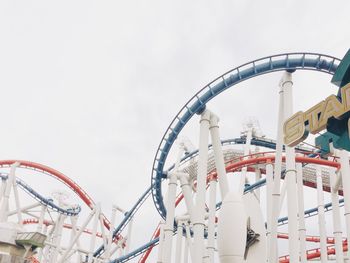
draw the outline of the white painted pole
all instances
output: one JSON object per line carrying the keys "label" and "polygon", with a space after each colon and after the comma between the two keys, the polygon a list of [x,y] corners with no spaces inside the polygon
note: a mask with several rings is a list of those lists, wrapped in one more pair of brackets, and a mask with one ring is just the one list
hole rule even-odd
{"label": "white painted pole", "polygon": [[[255,182],[259,182],[257,181],[261,180],[261,172],[259,168],[257,168],[255,172]],[[255,194],[260,204],[260,188],[258,188],[255,190]]]}
{"label": "white painted pole", "polygon": [[[186,230],[186,234],[187,246],[189,250],[190,257],[192,262],[195,263],[194,258],[194,247],[191,236],[190,229],[188,222],[187,222],[185,226]],[[187,257],[188,259],[188,254]]]}
{"label": "white painted pole", "polygon": [[270,237],[271,235],[270,250],[270,256],[271,262],[277,262],[277,252],[278,248],[277,243],[277,234],[278,220],[280,209],[279,210],[280,200],[280,186],[281,178],[282,162],[283,140],[283,135],[284,113],[284,95],[282,83],[281,82],[279,93],[279,101],[277,131],[277,137],[275,158],[274,171],[274,183],[272,197],[272,211],[271,228],[271,232]]}
{"label": "white painted pole", "polygon": [[183,155],[184,151],[183,147],[180,145],[174,169],[174,171],[168,174],[168,190],[167,201],[166,210],[167,208],[166,220],[164,228],[164,238],[163,255],[163,259],[164,263],[171,263],[172,246],[173,234],[174,229],[175,209],[176,194],[177,186],[178,174],[177,174],[181,159]]}
{"label": "white painted pole", "polygon": [[[287,185],[287,194],[288,216],[289,249],[290,258],[290,262],[298,262],[299,258],[299,251],[298,228],[298,200],[296,184],[295,152],[294,147],[290,147],[286,146],[286,173],[285,178]],[[285,71],[282,82],[282,86],[284,90],[284,107],[285,119],[289,118],[293,113],[293,103],[292,88],[293,84],[292,79],[292,74]]]}
{"label": "white painted pole", "polygon": [[[108,236],[106,234],[104,222],[104,217],[102,213],[100,213],[99,220],[99,225],[101,230],[101,234],[103,242],[103,245],[105,249],[107,246]],[[109,235],[109,232],[108,233]]]}
{"label": "white painted pole", "polygon": [[[218,126],[219,119],[216,115],[212,114],[211,113],[210,124],[210,131],[215,161],[216,170],[217,170],[218,179],[221,195],[221,199],[224,200],[224,198],[229,191],[229,186],[225,168],[224,157],[223,153],[222,148],[219,131],[219,124]],[[206,146],[206,151],[208,151],[207,147]]]}
{"label": "white painted pole", "polygon": [[183,223],[182,221],[178,221],[177,232],[176,246],[175,261],[177,263],[177,262],[181,262],[182,250],[182,246],[183,228]]}
{"label": "white painted pole", "polygon": [[[243,167],[241,171],[239,188],[239,192],[242,196],[243,195],[246,181],[247,171],[247,167]],[[248,128],[247,134],[246,137],[246,142],[244,146],[244,156],[246,156],[248,155],[250,151],[250,147],[252,136],[252,128]],[[244,159],[246,159],[245,157]]]}
{"label": "white painted pole", "polygon": [[101,207],[100,203],[97,203],[96,206],[96,211],[94,216],[93,227],[90,242],[90,247],[88,257],[88,263],[92,263],[93,261],[93,253],[95,248],[96,238],[97,229],[100,216],[101,211]]}
{"label": "white painted pole", "polygon": [[163,263],[162,259],[163,259],[164,240],[164,227],[165,223],[162,219],[159,225],[160,229],[160,230],[158,250],[157,263]]}
{"label": "white painted pole", "polygon": [[301,162],[296,164],[297,176],[297,181],[298,201],[298,212],[299,230],[300,250],[300,262],[305,263],[307,262],[307,257],[306,252],[307,254],[306,247],[306,231],[304,213],[304,202],[303,181],[303,173],[302,166]]}
{"label": "white painted pole", "polygon": [[96,206],[95,206],[89,215],[86,220],[78,231],[74,238],[71,241],[67,249],[63,254],[58,262],[59,263],[61,263],[66,262],[66,258],[70,252],[74,245],[91,220],[96,212]]}
{"label": "white painted pole", "polygon": [[111,250],[113,236],[114,228],[116,217],[116,213],[117,209],[116,206],[113,206],[112,209],[111,218],[111,222],[109,232],[108,238],[107,245],[105,252],[105,258],[108,259],[110,258],[110,254]]}
{"label": "white painted pole", "polygon": [[58,261],[57,260],[58,254],[61,249],[61,240],[62,236],[63,224],[65,219],[65,215],[60,214],[56,222],[55,227],[53,234],[53,238],[54,252],[51,257],[49,261],[53,263]]}
{"label": "white painted pole", "polygon": [[[43,262],[42,261],[43,252],[45,248],[40,248],[38,252],[38,258],[39,262]],[[47,227],[48,229],[47,225],[44,225],[42,233],[45,235],[46,235],[47,231]]]}
{"label": "white painted pole", "polygon": [[189,214],[191,222],[192,220],[193,222],[194,206],[192,196],[192,190],[191,186],[188,181],[189,175],[185,173],[178,173],[178,178],[180,182],[180,186],[182,190],[182,192],[184,196],[185,201],[187,210]]}
{"label": "white painted pole", "polygon": [[127,238],[126,243],[125,254],[128,254],[129,252],[131,241],[131,236],[133,224],[133,218],[131,218],[128,225]]}
{"label": "white painted pole", "polygon": [[186,237],[185,242],[184,254],[184,258],[183,262],[186,263],[188,263],[189,255],[189,249],[190,245],[189,242],[190,242]]}
{"label": "white painted pole", "polygon": [[[342,151],[339,151],[339,155],[341,164],[341,172],[343,187],[344,204],[346,229],[347,239],[350,240],[350,172],[349,159],[348,152],[344,150],[340,150]],[[349,256],[349,252],[348,251],[347,256]]]}
{"label": "white painted pole", "polygon": [[193,217],[194,217],[193,224],[194,241],[193,254],[193,263],[198,263],[202,262],[203,255],[204,249],[204,229],[205,225],[204,222],[205,210],[206,188],[207,167],[208,153],[208,144],[210,116],[210,111],[206,110],[201,114],[200,127],[199,150],[198,170],[197,175],[197,186],[196,203],[194,208],[195,210]]}
{"label": "white painted pole", "polygon": [[15,199],[16,211],[18,220],[18,224],[22,224],[22,218],[20,202],[18,192],[16,179],[14,179],[13,182],[13,190]]}
{"label": "white painted pole", "polygon": [[216,191],[217,183],[216,178],[211,178],[210,182],[209,211],[208,227],[207,246],[207,252],[209,259],[209,263],[214,263],[215,242],[215,224],[216,204]]}
{"label": "white painted pole", "polygon": [[46,206],[42,205],[41,206],[40,215],[38,224],[37,228],[37,232],[40,232],[41,234],[42,230],[44,221],[45,212],[46,210]]}
{"label": "white painted pole", "polygon": [[[110,254],[111,258],[115,253],[120,252],[117,254],[117,258],[118,257],[122,256],[122,245],[123,239],[119,240],[118,239],[116,246],[111,250]],[[108,260],[107,262],[109,262]]]}
{"label": "white painted pole", "polygon": [[164,228],[164,232],[163,261],[165,263],[170,263],[171,261],[172,243],[174,226],[175,208],[176,191],[177,187],[177,176],[176,172],[170,172],[168,175],[168,186],[167,203],[166,207],[167,209],[166,220]]}
{"label": "white painted pole", "polygon": [[286,195],[287,187],[287,183],[285,180],[282,185],[281,192],[280,190],[279,205],[279,211],[278,209],[279,214],[281,213],[283,206],[284,200]]}
{"label": "white painted pole", "polygon": [[[70,219],[72,227],[72,230],[70,235],[70,239],[69,243],[73,242],[73,240],[75,236],[76,235],[78,230],[77,229],[77,223],[79,216],[80,215],[75,215],[77,216],[71,216]],[[78,238],[75,243],[76,243],[77,251],[80,251],[81,249],[80,241],[79,238]],[[76,258],[79,263],[82,261],[82,254],[79,252]]]}
{"label": "white painted pole", "polygon": [[20,164],[19,162],[15,162],[15,163],[11,165],[10,173],[9,173],[6,186],[3,197],[1,200],[0,205],[0,222],[4,222],[7,221],[8,215],[8,213],[9,199],[12,187],[15,181],[15,173],[16,169]]}
{"label": "white painted pole", "polygon": [[339,201],[338,188],[334,189],[336,182],[336,177],[335,168],[329,168],[329,176],[331,188],[332,209],[333,227],[333,233],[335,238],[336,262],[339,263],[343,263],[344,261],[343,251],[342,240],[342,231],[340,214]]}
{"label": "white painted pole", "polygon": [[317,187],[318,215],[318,219],[320,235],[320,240],[321,256],[320,258],[322,263],[326,263],[327,261],[327,241],[325,216],[324,207],[323,187],[322,178],[322,171],[320,166],[316,166],[316,183]]}
{"label": "white painted pole", "polygon": [[267,244],[268,262],[272,262],[270,261],[271,255],[271,235],[272,215],[272,203],[273,173],[273,165],[269,162],[266,166],[266,207],[267,215],[266,213],[267,229],[267,234],[266,232],[267,240]]}
{"label": "white painted pole", "polygon": [[7,178],[6,180],[4,179],[0,179],[1,180],[0,195],[0,203],[1,205],[1,201],[4,195],[7,183]]}

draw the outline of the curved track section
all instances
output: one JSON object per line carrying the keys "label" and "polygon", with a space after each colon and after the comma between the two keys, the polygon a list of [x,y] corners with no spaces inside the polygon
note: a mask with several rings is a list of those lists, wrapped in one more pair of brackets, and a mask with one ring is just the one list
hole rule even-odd
{"label": "curved track section", "polygon": [[166,211],[162,197],[161,184],[162,178],[164,178],[164,167],[167,157],[172,146],[178,135],[195,113],[200,114],[205,108],[206,103],[225,90],[241,82],[257,76],[273,72],[288,70],[292,71],[297,70],[311,70],[325,73],[333,75],[340,62],[338,58],[326,55],[314,53],[287,53],[263,58],[244,64],[222,75],[207,85],[194,95],[182,108],[171,122],[162,138],[157,150],[153,163],[151,179],[153,187],[152,192],[153,201],[160,215],[165,219]]}
{"label": "curved track section", "polygon": [[[81,207],[79,206],[75,208],[71,208],[67,209],[62,208],[53,203],[52,199],[43,197],[43,196],[36,191],[26,183],[22,180],[16,178],[16,184],[28,194],[36,200],[41,204],[47,207],[52,209],[52,210],[65,215],[70,216],[75,216],[79,214],[81,210]],[[0,174],[1,181],[2,180],[7,180],[8,175]]]}
{"label": "curved track section", "polygon": [[1,160],[0,163],[0,168],[3,167],[9,167],[16,162],[20,163],[19,168],[34,170],[44,174],[46,174],[58,180],[63,183],[67,186],[79,196],[84,202],[87,205],[91,208],[93,208],[95,204],[94,203],[92,199],[80,186],[71,179],[60,172],[54,169],[44,165],[33,162],[26,161],[22,160]]}

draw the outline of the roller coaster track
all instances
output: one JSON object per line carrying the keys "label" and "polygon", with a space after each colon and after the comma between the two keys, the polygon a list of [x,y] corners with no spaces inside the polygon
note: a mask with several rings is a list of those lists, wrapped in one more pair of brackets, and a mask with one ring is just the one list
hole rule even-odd
{"label": "roller coaster track", "polygon": [[[70,178],[66,176],[62,173],[54,169],[44,165],[33,162],[26,161],[22,160],[0,160],[0,168],[10,167],[13,164],[17,162],[20,163],[19,168],[27,169],[36,171],[42,174],[48,175],[59,181],[65,185],[78,195],[77,196],[91,209],[94,209],[95,204],[91,197],[75,182]],[[36,192],[28,185],[19,181],[24,190],[28,192],[32,196],[55,210],[59,212],[71,214],[73,213],[69,211],[65,211],[54,204],[50,204],[50,202]],[[107,229],[111,228],[110,227],[110,223],[108,219],[102,214],[104,224]],[[118,234],[114,238],[114,240],[121,238]]]}
{"label": "roller coaster track", "polygon": [[[122,221],[113,231],[113,241],[119,240],[121,233],[148,197],[152,194],[153,201],[159,214],[164,218],[166,217],[166,211],[162,195],[162,180],[167,177],[167,172],[174,168],[171,166],[167,171],[164,167],[169,153],[178,135],[193,116],[202,113],[206,106],[206,103],[225,90],[251,78],[269,73],[280,71],[311,70],[333,75],[340,62],[338,58],[316,53],[289,53],[261,58],[242,65],[231,70],[220,76],[197,92],[181,109],[171,122],[164,134],[160,142],[153,162],[151,176],[151,185],[142,195],[132,207],[125,215]],[[6,160],[0,162],[0,167],[9,167],[16,162],[20,163],[20,168],[34,170],[47,175],[51,176],[64,184],[77,194],[80,199],[91,209],[95,208],[95,204],[88,194],[70,178],[51,168],[43,165],[26,161]],[[53,203],[50,199],[43,197],[22,180],[16,178],[16,184],[20,187],[32,197],[53,210],[66,215],[75,215],[79,213],[82,208],[79,207],[72,209],[64,209]],[[259,165],[274,161],[274,155],[266,156],[257,156],[253,158],[243,159],[227,165],[226,170],[230,172],[240,171],[244,166],[253,171],[253,165]],[[310,150],[300,147],[299,151],[303,152],[309,156],[300,156],[296,157],[296,162],[324,165],[332,167],[339,168],[339,164],[335,161],[330,161],[319,159],[317,153],[308,151]],[[125,262],[140,255],[154,246],[159,242],[156,230],[151,241],[128,254],[109,262]],[[276,142],[260,138],[253,138],[250,144],[265,147],[272,149],[276,149]],[[245,193],[261,187],[266,183],[266,179],[262,179],[257,182],[245,188]],[[222,145],[233,144],[244,144],[246,141],[244,137],[222,141]],[[194,151],[183,158],[180,163],[184,163],[197,155],[199,151]],[[102,255],[104,251],[103,245],[95,251],[94,256],[98,257]],[[104,224],[108,230],[111,224],[103,214]],[[312,216],[316,211],[309,209],[304,214]],[[288,218],[281,218],[278,223],[285,224],[288,220]],[[314,183],[306,182],[306,186],[315,187]],[[6,176],[0,174],[1,180],[7,180]],[[329,208],[332,204],[326,204],[325,209]],[[328,191],[327,187],[323,189]]]}
{"label": "roller coaster track", "polygon": [[1,160],[0,163],[0,168],[5,167],[9,167],[16,162],[19,162],[20,164],[19,168],[22,168],[37,171],[44,174],[48,175],[56,179],[64,184],[77,194],[85,203],[87,205],[91,208],[95,205],[91,197],[76,183],[71,179],[60,172],[54,169],[44,165],[32,162],[21,160]]}
{"label": "roller coaster track", "polygon": [[[16,184],[28,194],[33,198],[36,200],[41,204],[47,207],[52,209],[52,210],[65,215],[70,216],[74,216],[79,214],[81,210],[81,207],[79,206],[72,208],[65,209],[60,207],[55,204],[51,198],[46,198],[44,197],[32,188],[26,183],[22,180],[18,178],[16,178]],[[0,173],[0,177],[3,181],[7,180],[8,176]]]}
{"label": "roller coaster track", "polygon": [[166,214],[166,210],[164,205],[161,188],[161,180],[167,176],[164,172],[164,166],[169,152],[178,135],[190,119],[196,114],[200,114],[205,108],[206,103],[225,90],[241,82],[257,76],[273,72],[288,70],[288,71],[301,70],[311,70],[333,75],[340,62],[340,59],[326,55],[313,53],[290,53],[261,58],[250,62],[231,70],[220,76],[196,93],[181,109],[171,122],[163,136],[159,145],[153,162],[153,166],[151,175],[153,188],[152,195],[155,206],[161,216],[165,218]]}
{"label": "roller coaster track", "polygon": [[[166,172],[164,172],[164,166],[169,152],[178,135],[187,123],[196,113],[198,114],[203,111],[207,102],[225,90],[241,82],[257,76],[273,72],[288,70],[292,71],[297,70],[311,70],[333,75],[340,62],[338,58],[326,55],[313,53],[290,53],[261,58],[250,62],[231,70],[220,76],[196,93],[181,109],[171,122],[161,140],[154,158],[151,175],[151,185],[149,189],[152,191],[152,197],[157,210],[164,219],[166,215],[166,210],[164,205],[161,188],[162,179],[166,178]],[[148,189],[130,211],[135,213],[149,194]],[[123,221],[114,232],[116,235],[124,227],[130,219],[131,213],[126,215]],[[250,191],[263,185],[266,181],[263,180],[247,188],[246,191]],[[102,246],[95,251],[94,256],[100,256],[104,251],[104,247]],[[145,250],[146,245],[134,251],[133,253],[139,255],[140,250]],[[154,240],[147,244],[155,245]],[[126,256],[119,262],[125,262]],[[120,261],[111,261],[115,263]],[[134,257],[131,252],[130,256]]]}

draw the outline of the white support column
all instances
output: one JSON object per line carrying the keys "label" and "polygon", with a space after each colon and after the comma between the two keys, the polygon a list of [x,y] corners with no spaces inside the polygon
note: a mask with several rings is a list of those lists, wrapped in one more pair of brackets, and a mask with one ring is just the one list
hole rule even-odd
{"label": "white support column", "polygon": [[38,224],[37,228],[37,232],[40,232],[41,234],[42,230],[44,221],[44,219],[46,208],[44,205],[41,205],[40,215]]}
{"label": "white support column", "polygon": [[7,180],[3,179],[0,179],[1,180],[0,193],[0,203],[1,205],[1,201],[4,195],[7,183]]}
{"label": "white support column", "polygon": [[339,263],[343,263],[344,261],[343,251],[342,238],[342,229],[341,222],[339,205],[339,201],[338,188],[334,189],[335,187],[336,181],[336,177],[335,168],[329,168],[329,176],[331,189],[332,209],[333,229],[333,233],[335,238],[336,262]]}
{"label": "white support column", "polygon": [[[239,188],[239,192],[242,196],[243,195],[245,187],[247,172],[247,167],[243,167],[241,171]],[[252,137],[252,128],[248,128],[247,134],[246,137],[246,142],[244,146],[244,156],[246,156],[249,154],[250,150],[251,141]]]}
{"label": "white support column", "polygon": [[281,178],[282,162],[283,140],[283,135],[284,113],[284,95],[282,83],[281,82],[279,93],[279,101],[277,131],[277,136],[276,149],[274,169],[274,183],[272,197],[272,210],[271,229],[270,258],[271,262],[277,262],[278,251],[277,242],[277,235],[278,219],[280,211],[279,207],[280,203],[280,186]]}
{"label": "white support column", "polygon": [[[290,262],[298,262],[299,258],[299,250],[298,227],[298,200],[296,184],[295,152],[294,147],[290,147],[286,146],[286,169],[285,178],[287,185],[287,194],[288,216],[289,251],[290,257]],[[292,79],[292,74],[288,72],[285,72],[283,77],[282,84],[281,84],[284,90],[284,113],[285,119],[289,118],[293,113],[293,103],[292,88],[293,84]]]}
{"label": "white support column", "polygon": [[[185,225],[186,233],[186,237],[187,245],[189,252],[192,263],[195,263],[194,258],[194,247],[191,236],[190,229],[188,221]],[[188,254],[187,257],[188,259]]]}
{"label": "white support column", "polygon": [[325,216],[324,207],[323,187],[322,178],[322,171],[320,166],[316,166],[316,178],[317,192],[317,196],[318,206],[317,204],[318,210],[318,219],[320,235],[321,261],[322,263],[326,263],[327,261],[327,241]]}
{"label": "white support column", "polygon": [[[211,136],[212,144],[215,160],[215,164],[217,172],[219,185],[221,194],[221,199],[224,200],[224,198],[229,191],[229,186],[225,168],[224,157],[221,144],[219,130],[219,124],[218,126],[219,119],[217,116],[211,113],[210,122],[210,132]],[[208,153],[208,150],[206,146],[206,150]]]}
{"label": "white support column", "polygon": [[194,206],[192,196],[192,190],[191,186],[188,181],[189,175],[185,173],[178,173],[178,178],[180,182],[180,186],[182,190],[182,192],[184,196],[185,201],[187,210],[189,214],[191,222],[192,220],[193,222]]}
{"label": "white support column", "polygon": [[182,250],[182,246],[183,228],[183,222],[179,220],[178,222],[177,231],[176,247],[175,260],[176,263],[179,262],[181,262]]}
{"label": "white support column", "polygon": [[299,230],[300,250],[300,262],[305,263],[307,262],[306,249],[306,231],[304,213],[304,202],[303,181],[303,173],[302,166],[301,162],[296,164],[297,176],[297,181],[298,201],[298,212]]}
{"label": "white support column", "polygon": [[164,236],[163,257],[163,262],[166,263],[170,263],[171,261],[172,243],[174,226],[175,208],[176,191],[177,187],[177,176],[176,172],[170,172],[168,175],[168,190],[167,199],[166,210],[167,208],[166,220],[164,228]]}
{"label": "white support column", "polygon": [[50,261],[51,262],[57,262],[57,260],[58,254],[61,249],[61,241],[63,228],[63,224],[65,219],[65,215],[60,214],[57,219],[56,222],[54,229],[53,236],[53,240],[54,250],[51,256]]}
{"label": "white support column", "polygon": [[209,210],[208,228],[207,247],[207,252],[209,259],[209,263],[214,263],[215,242],[215,227],[216,201],[216,189],[217,183],[216,178],[211,178],[210,181],[210,185]]}
{"label": "white support column", "polygon": [[178,177],[180,177],[183,175],[178,173],[178,169],[184,152],[184,146],[180,144],[179,150],[177,156],[177,157],[173,171],[168,174],[168,190],[167,201],[166,210],[167,208],[166,220],[164,228],[164,235],[163,258],[163,263],[171,263],[172,247],[172,243],[174,227],[175,211],[176,194],[177,188],[177,183]]}
{"label": "white support column", "polygon": [[198,170],[197,175],[197,189],[196,200],[193,224],[194,242],[193,255],[193,259],[194,263],[198,263],[202,262],[203,255],[204,249],[204,231],[205,223],[204,225],[205,210],[206,188],[207,167],[208,153],[208,144],[210,116],[210,111],[206,110],[201,114],[200,127],[199,150]]}
{"label": "white support column", "polygon": [[107,245],[105,252],[105,258],[108,259],[110,258],[111,247],[112,243],[114,228],[116,216],[117,207],[115,206],[112,207],[111,222],[109,232],[108,238]]}
{"label": "white support column", "polygon": [[163,255],[164,251],[163,253],[164,247],[164,227],[165,223],[162,219],[159,225],[160,229],[160,230],[158,250],[157,263],[163,263]]}
{"label": "white support column", "polygon": [[[342,151],[339,151],[339,155],[341,164],[341,172],[343,187],[344,204],[346,229],[347,237],[348,240],[350,240],[350,174],[349,157],[348,152],[344,150],[340,150]],[[347,255],[348,257],[350,253],[348,251]]]}
{"label": "white support column", "polygon": [[[36,231],[45,235],[45,233],[43,231],[44,219],[46,208],[46,206],[40,204],[40,203],[36,203],[32,205],[27,207],[25,210],[25,211],[29,209],[40,206],[40,214],[37,229],[36,227]],[[39,248],[37,249],[38,255],[38,259],[41,258],[43,248]],[[45,225],[46,228],[44,228],[46,232],[47,228]],[[32,208],[28,208],[29,207],[30,207]]]}
{"label": "white support column", "polygon": [[96,211],[94,216],[93,227],[90,242],[90,247],[88,257],[88,263],[92,263],[93,261],[93,253],[95,248],[96,238],[97,229],[100,216],[101,210],[101,206],[99,202],[97,205],[96,203]]}
{"label": "white support column", "polygon": [[273,165],[269,162],[266,166],[266,208],[267,214],[266,212],[267,230],[267,234],[266,232],[267,240],[267,250],[268,258],[267,256],[268,262],[273,262],[271,261],[270,261],[272,252],[271,249],[271,235],[272,215],[272,203],[273,173]]}
{"label": "white support column", "polygon": [[[72,227],[72,230],[70,235],[70,239],[69,243],[73,242],[74,237],[76,236],[77,232],[80,229],[77,229],[78,215],[74,216],[71,216],[70,219]],[[80,262],[82,261],[81,247],[79,238],[78,238],[75,243],[76,243],[76,247],[79,252],[76,257],[77,262],[81,263]]]}
{"label": "white support column", "polygon": [[[116,257],[118,257],[122,256],[123,252],[122,254],[122,245],[124,244],[122,244],[124,240],[122,239],[120,240],[118,240],[116,246],[111,250],[110,255],[111,257],[115,256],[113,255],[116,254]],[[118,251],[118,254],[115,253],[117,253]],[[109,262],[108,260],[107,262]]]}
{"label": "white support column", "polygon": [[[107,246],[108,236],[107,238],[105,227],[104,221],[104,217],[102,213],[100,213],[99,220],[99,226],[101,230],[101,237],[102,235],[103,245],[105,249]],[[109,232],[108,233],[109,235]]]}
{"label": "white support column", "polygon": [[[43,252],[45,248],[44,246],[44,248],[40,248],[38,252],[38,258],[39,262],[42,262]],[[40,233],[43,233],[45,236],[47,233],[48,226],[45,224],[43,228],[43,231]]]}
{"label": "white support column", "polygon": [[184,254],[184,258],[183,262],[185,263],[188,263],[189,256],[190,240],[189,241],[186,237],[185,242]]}
{"label": "white support column", "polygon": [[128,254],[129,252],[131,241],[131,236],[133,224],[133,218],[131,218],[128,225],[127,238],[126,243],[125,254]]}
{"label": "white support column", "polygon": [[8,213],[9,199],[12,187],[16,179],[15,174],[16,168],[21,164],[18,162],[13,163],[11,166],[10,172],[8,177],[6,186],[3,197],[0,202],[0,222],[4,222],[7,221]]}
{"label": "white support column", "polygon": [[280,192],[280,196],[279,200],[280,200],[278,213],[280,214],[282,210],[284,201],[286,195],[287,187],[287,183],[285,180],[282,185],[281,191]]}
{"label": "white support column", "polygon": [[[255,172],[255,182],[257,182],[261,180],[261,172],[259,168],[257,168]],[[260,188],[258,188],[255,190],[255,194],[260,204]]]}
{"label": "white support column", "polygon": [[66,259],[68,255],[73,247],[75,243],[78,239],[91,220],[96,212],[96,206],[95,206],[89,215],[86,220],[81,227],[75,236],[71,241],[67,249],[63,254],[58,262],[59,263],[67,262],[66,261]]}
{"label": "white support column", "polygon": [[13,182],[13,190],[15,199],[16,209],[17,216],[18,220],[18,224],[22,224],[22,218],[20,202],[18,192],[16,179],[14,179]]}

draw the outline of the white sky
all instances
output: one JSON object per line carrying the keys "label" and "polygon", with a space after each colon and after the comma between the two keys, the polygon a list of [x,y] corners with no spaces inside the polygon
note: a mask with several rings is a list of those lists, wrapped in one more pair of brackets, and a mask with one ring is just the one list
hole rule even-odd
{"label": "white sky", "polygon": [[[323,53],[341,58],[349,48],[350,37],[348,33],[350,1],[342,1],[173,1],[34,1],[2,0],[0,4],[0,85],[2,92],[0,108],[2,123],[0,142],[0,159],[23,159],[45,164],[64,173],[80,184],[96,201],[101,201],[105,210],[109,210],[113,202],[128,209],[149,185],[153,158],[165,129],[177,112],[192,95],[211,80],[228,70],[254,59],[283,52],[304,51]],[[257,116],[263,131],[271,138],[275,131],[277,85],[281,74],[274,74],[242,85],[223,94],[209,105],[222,119],[221,123],[223,138],[238,137],[242,120],[248,116]],[[331,77],[306,72],[296,75],[296,109],[305,109],[336,90],[329,82]],[[197,144],[195,133],[189,129],[189,137]]]}

